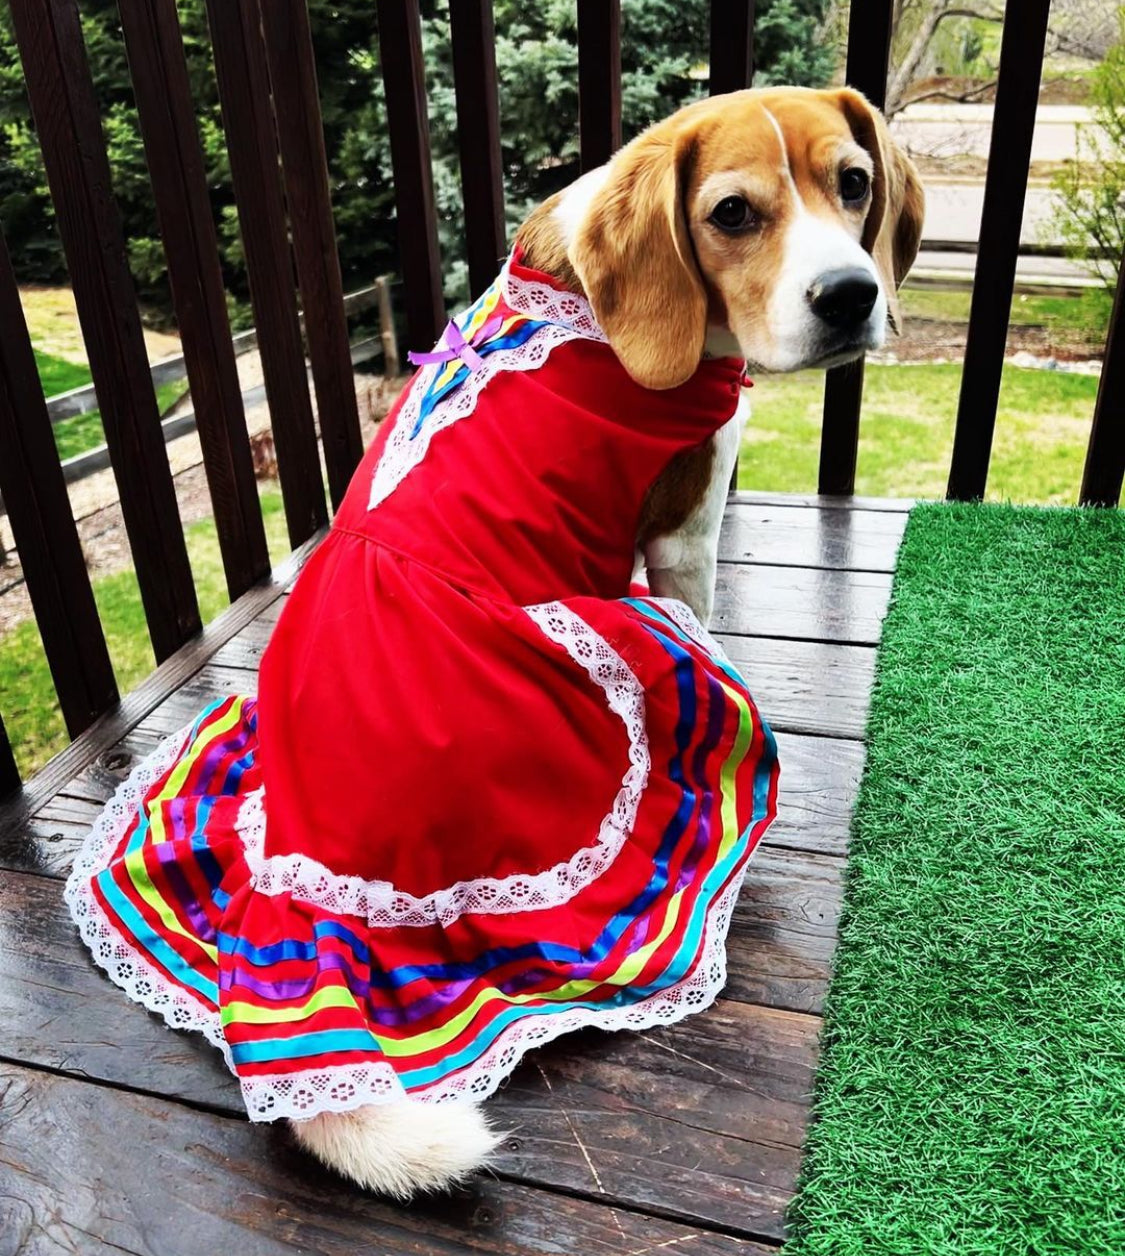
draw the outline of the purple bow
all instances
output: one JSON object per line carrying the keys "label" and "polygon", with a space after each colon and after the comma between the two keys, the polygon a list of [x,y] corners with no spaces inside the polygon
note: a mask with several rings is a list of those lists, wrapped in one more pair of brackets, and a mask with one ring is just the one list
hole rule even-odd
{"label": "purple bow", "polygon": [[410,363],[416,366],[445,363],[459,358],[471,372],[476,372],[482,365],[482,359],[472,345],[482,345],[504,324],[501,316],[495,316],[488,320],[466,341],[460,329],[454,321],[449,322],[438,345],[433,351],[421,353],[408,352],[407,357]]}

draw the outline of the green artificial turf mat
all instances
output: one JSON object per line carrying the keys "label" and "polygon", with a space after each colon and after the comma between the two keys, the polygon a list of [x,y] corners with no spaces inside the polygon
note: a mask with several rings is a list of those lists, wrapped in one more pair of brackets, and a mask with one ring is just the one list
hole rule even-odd
{"label": "green artificial turf mat", "polygon": [[845,906],[801,1183],[789,1216],[788,1256],[1035,1256],[1125,1254],[1125,514],[1116,511],[1044,510],[1003,506],[926,505],[911,513],[880,651],[868,733],[867,763],[854,818]]}

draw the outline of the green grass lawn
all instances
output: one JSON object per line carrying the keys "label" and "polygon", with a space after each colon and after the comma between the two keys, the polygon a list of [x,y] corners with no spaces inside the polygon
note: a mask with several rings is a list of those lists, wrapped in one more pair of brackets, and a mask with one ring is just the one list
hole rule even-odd
{"label": "green grass lawn", "polygon": [[40,380],[45,396],[49,398],[63,392],[84,386],[91,382],[91,373],[85,365],[73,362],[55,355],[34,350]]}
{"label": "green grass lawn", "polygon": [[[95,410],[65,420],[54,425],[54,436],[60,458],[64,460],[86,452],[106,443],[99,411]],[[162,414],[187,391],[188,385],[186,379],[162,385],[156,391],[158,410]]]}
{"label": "green grass lawn", "polygon": [[[105,440],[99,412],[95,410],[62,421],[54,425],[53,431],[60,458],[64,460],[79,455],[104,444]],[[55,355],[35,350],[35,358],[45,397],[50,398],[64,392],[90,384],[92,377],[87,366]],[[165,384],[156,390],[157,405],[161,415],[188,390],[187,380],[180,380]]]}
{"label": "green grass lawn", "polygon": [[[1086,335],[1098,344],[1104,340],[1112,305],[1112,296],[1103,289],[1088,289],[1077,295],[1048,296],[1016,293],[1012,302],[1010,323],[1015,326],[1043,326]],[[922,319],[968,323],[972,293],[924,287],[905,287],[899,295],[906,319]]]}
{"label": "green grass lawn", "polygon": [[866,766],[852,825],[847,885],[800,1191],[789,1213],[787,1256],[1097,1256],[1125,1252],[1125,785],[1120,752],[1125,739],[1125,567],[1125,513],[1114,510],[1053,510],[934,504],[913,511],[898,560],[867,729]]}
{"label": "green grass lawn", "polygon": [[[36,624],[28,619],[0,638],[0,692],[3,717],[24,778],[67,745],[67,738]],[[94,592],[121,693],[129,692],[154,669],[154,660],[134,572],[130,569],[94,580]],[[229,603],[214,522],[209,519],[189,526],[186,536],[203,622],[210,621]],[[261,501],[271,556],[276,564],[289,550],[280,491],[272,485],[261,491]]]}
{"label": "green grass lawn", "polygon": [[[860,495],[932,498],[945,495],[961,377],[960,364],[866,366],[856,490]],[[1073,504],[1077,498],[1098,382],[1094,377],[1005,366],[987,495],[991,499],[1036,504]],[[807,372],[789,376],[759,376],[750,395],[752,411],[739,468],[740,488],[789,492],[815,492],[822,422],[823,372]]]}

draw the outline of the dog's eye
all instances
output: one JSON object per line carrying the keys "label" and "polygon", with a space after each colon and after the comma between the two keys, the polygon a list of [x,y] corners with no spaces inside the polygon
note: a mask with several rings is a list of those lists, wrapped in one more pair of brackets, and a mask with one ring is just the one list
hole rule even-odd
{"label": "dog's eye", "polygon": [[733,195],[724,198],[716,205],[710,216],[710,221],[725,232],[734,233],[748,230],[757,225],[757,216],[747,201],[741,196]]}
{"label": "dog's eye", "polygon": [[841,196],[845,203],[856,204],[863,201],[867,196],[870,185],[870,180],[866,171],[860,168],[850,168],[844,170],[840,176],[840,190]]}

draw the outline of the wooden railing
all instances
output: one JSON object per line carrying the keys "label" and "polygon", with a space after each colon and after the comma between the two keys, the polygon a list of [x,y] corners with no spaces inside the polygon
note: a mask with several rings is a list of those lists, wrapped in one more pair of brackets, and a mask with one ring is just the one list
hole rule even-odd
{"label": "wooden railing", "polygon": [[[306,0],[207,0],[213,53],[290,539],[295,547],[316,533],[329,518],[318,448],[323,445],[330,500],[338,504],[361,452]],[[9,0],[24,71],[156,658],[165,660],[200,630],[199,612],[160,427],[75,0]],[[120,4],[127,52],[229,592],[235,599],[268,574],[268,559],[175,0],[129,0]],[[0,484],[67,728],[75,737],[117,702],[118,695],[57,456],[9,259],[0,248]],[[951,498],[979,498],[985,490],[1013,283],[1049,0],[1008,0],[977,272],[949,485]],[[419,0],[376,0],[409,345],[433,344],[446,320],[429,143]],[[497,80],[491,0],[449,0],[464,199],[465,250],[474,294],[490,281],[505,250]],[[621,141],[621,0],[577,0],[581,164],[584,169],[605,161]],[[1080,495],[1081,502],[1116,505],[1125,471],[1125,337],[1119,286]],[[818,488],[824,493],[850,494],[854,487],[863,375],[862,363],[828,373]],[[894,0],[853,2],[848,41],[846,79],[879,105],[885,94]],[[753,67],[753,0],[711,0],[711,92],[748,87]],[[0,722],[0,794],[19,789],[15,760]],[[302,348],[299,305],[307,316],[309,356],[320,421],[318,444]]]}
{"label": "wooden railing", "polygon": [[[98,410],[97,390],[92,383],[54,395],[46,401],[52,424],[56,425],[70,418]],[[107,446],[101,445],[63,460],[62,467],[67,484],[78,481],[112,465]],[[380,309],[389,300],[388,277],[382,276],[376,283],[349,293],[343,299],[343,308],[348,318],[372,310]],[[388,319],[384,323],[379,337],[369,336],[349,343],[349,358],[352,366],[383,358],[386,366],[386,344],[388,336],[394,337],[393,326]],[[188,365],[183,352],[162,359],[150,366],[149,376],[154,389],[188,379]],[[197,427],[195,408],[161,419],[162,438],[166,444]],[[232,336],[232,348],[236,359],[253,353],[258,349],[259,335],[257,328],[249,328]],[[243,407],[257,404],[265,398],[265,385],[255,385],[241,391]],[[0,516],[4,513],[3,500],[0,496]],[[397,352],[390,357],[397,364]]]}

